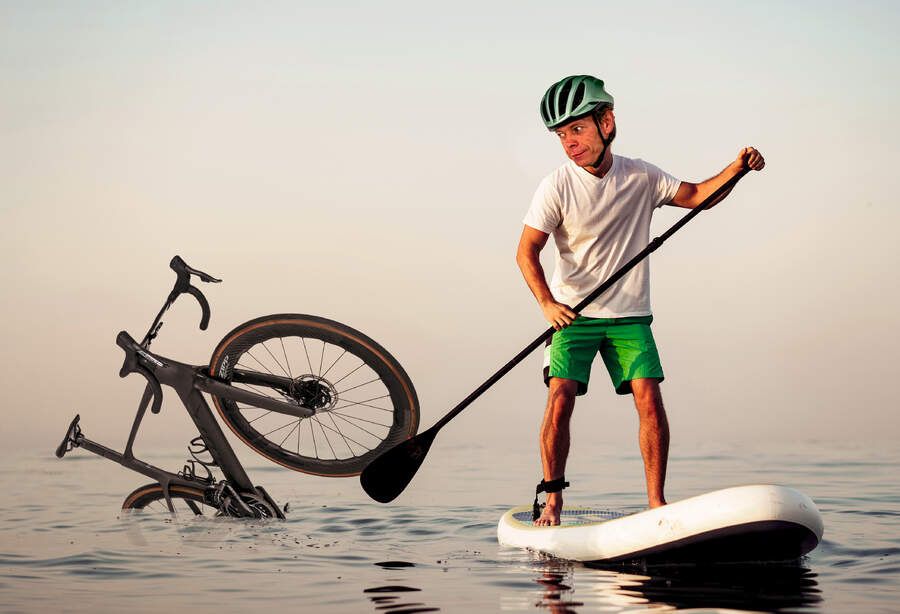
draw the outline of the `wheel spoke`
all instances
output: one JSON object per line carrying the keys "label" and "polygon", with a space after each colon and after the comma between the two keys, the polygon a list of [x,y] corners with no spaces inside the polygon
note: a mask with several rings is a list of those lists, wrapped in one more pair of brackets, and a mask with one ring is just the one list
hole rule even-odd
{"label": "wheel spoke", "polygon": [[332,417],[329,411],[328,415],[334,427],[337,431],[340,436],[343,440],[347,448],[350,452],[351,456],[355,454],[352,448],[349,444],[346,437],[344,435],[337,424],[333,416]]}
{"label": "wheel spoke", "polygon": [[294,421],[291,421],[264,434],[260,434],[258,438],[266,438],[270,435],[287,427],[292,425]]}
{"label": "wheel spoke", "polygon": [[331,449],[332,455],[337,460],[337,456],[332,445],[328,436],[324,429],[325,425],[320,422],[317,417],[313,416],[313,418],[319,426],[322,431],[323,435],[328,446]]}
{"label": "wheel spoke", "polygon": [[288,376],[293,380],[292,371],[290,366],[290,362],[286,353],[286,349],[285,349],[283,337],[278,337],[282,350],[284,357],[288,370]]}
{"label": "wheel spoke", "polygon": [[260,344],[272,358],[275,362],[281,369],[289,378],[291,377],[289,372],[285,368],[269,349],[265,344],[265,342],[261,342]]}
{"label": "wheel spoke", "polygon": [[[362,448],[367,451],[371,450],[373,448],[369,448],[359,442],[358,442],[353,439],[348,437],[349,440],[358,445]],[[316,423],[320,425],[319,426],[323,428],[323,432],[324,432],[324,428],[327,428],[335,432],[339,432],[326,425],[324,425],[320,422],[317,419]]]}
{"label": "wheel spoke", "polygon": [[347,392],[361,387],[375,382],[381,381],[381,377],[376,377],[376,378],[361,384],[348,388],[344,390],[338,391],[339,394],[343,394]]}
{"label": "wheel spoke", "polygon": [[357,371],[364,366],[365,366],[365,363],[363,363],[345,375],[343,377],[332,383],[332,385],[336,387],[338,383],[339,383]]}
{"label": "wheel spoke", "polygon": [[308,349],[305,342],[305,338],[301,337],[300,338],[301,342],[303,346],[307,359],[309,365],[310,373],[313,373],[313,369],[309,355]]}
{"label": "wheel spoke", "polygon": [[320,377],[324,378],[337,363],[347,352],[346,348],[332,363],[328,368]]}
{"label": "wheel spoke", "polygon": [[[274,413],[270,410],[264,410],[264,412],[259,416],[247,422],[250,424],[268,415]],[[261,409],[259,408],[254,407],[250,407],[246,409]]]}
{"label": "wheel spoke", "polygon": [[296,423],[289,433],[283,438],[279,445],[279,446],[283,446],[285,441],[293,434],[294,430],[299,428],[300,422],[299,418]]}
{"label": "wheel spoke", "polygon": [[249,356],[255,360],[261,367],[271,375],[276,375],[272,371],[257,358],[253,355],[249,349],[243,354]]}
{"label": "wheel spoke", "polygon": [[332,408],[335,409],[345,409],[352,406],[359,406],[359,405],[383,411],[389,412],[393,412],[393,409],[387,409],[368,404],[369,401],[373,401],[390,397],[390,394],[371,398],[364,401],[351,401],[346,399],[342,399],[348,403],[348,405]]}
{"label": "wheel spoke", "polygon": [[381,426],[386,428],[390,428],[391,424],[385,424],[366,419],[351,415],[343,414],[333,409],[330,413],[349,419],[351,419],[366,422],[374,425]]}
{"label": "wheel spoke", "polygon": [[315,458],[317,459],[319,458],[317,448],[315,436],[315,433],[312,425],[314,421],[310,420],[308,422],[310,426],[310,432],[312,436],[314,451]]}
{"label": "wheel spoke", "polygon": [[[337,414],[339,418],[343,419],[344,421],[358,429],[363,431],[375,438],[381,441],[381,437],[362,427],[352,422],[346,417],[341,415],[342,414]],[[335,412],[329,412],[329,415],[333,414]]]}
{"label": "wheel spoke", "polygon": [[297,452],[296,452],[298,456],[300,455],[301,441],[302,424],[302,420],[298,423],[297,434]]}

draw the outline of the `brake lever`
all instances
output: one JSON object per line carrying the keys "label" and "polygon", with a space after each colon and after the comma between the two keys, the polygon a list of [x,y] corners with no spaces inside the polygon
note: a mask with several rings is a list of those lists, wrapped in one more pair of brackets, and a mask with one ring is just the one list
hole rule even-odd
{"label": "brake lever", "polygon": [[139,412],[145,411],[151,400],[155,401],[151,410],[154,413],[159,413],[162,404],[155,402],[161,397],[156,396],[156,392],[149,381],[146,386],[139,405]]}
{"label": "brake lever", "polygon": [[137,362],[136,344],[127,332],[121,331],[117,337],[116,342],[126,352],[126,357],[120,370],[119,375],[122,379],[132,373],[139,373],[148,381],[141,401],[140,406],[145,408],[151,396],[153,400],[151,410],[155,415],[160,412],[162,400],[162,391],[161,386],[155,376],[149,371]]}
{"label": "brake lever", "polygon": [[177,279],[174,287],[169,296],[168,303],[173,303],[178,296],[183,293],[192,294],[201,306],[202,313],[200,327],[201,330],[206,330],[210,319],[210,309],[208,301],[200,290],[191,284],[191,275],[196,275],[201,281],[209,283],[220,283],[222,279],[218,279],[206,273],[189,266],[180,256],[175,255],[170,262],[170,268],[177,273]]}
{"label": "brake lever", "polygon": [[202,312],[201,321],[199,327],[202,330],[206,330],[208,326],[210,318],[210,307],[208,301],[199,289],[192,285],[185,291],[195,297],[200,304]]}
{"label": "brake lever", "polygon": [[148,381],[140,405],[145,407],[149,400],[148,396],[152,396],[153,401],[150,409],[154,414],[158,414],[161,410],[162,394],[161,386],[155,377],[142,366],[137,366],[133,372],[139,373]]}

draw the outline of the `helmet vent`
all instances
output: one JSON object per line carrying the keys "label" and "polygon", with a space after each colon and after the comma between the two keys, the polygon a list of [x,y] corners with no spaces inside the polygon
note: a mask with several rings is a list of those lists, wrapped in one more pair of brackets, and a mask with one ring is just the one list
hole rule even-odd
{"label": "helmet vent", "polygon": [[571,109],[576,109],[580,106],[584,99],[585,91],[586,86],[584,81],[581,81],[576,88],[573,96],[572,103],[570,106]]}
{"label": "helmet vent", "polygon": [[557,117],[563,117],[567,112],[567,102],[569,94],[571,90],[572,81],[566,81],[560,89],[556,96],[557,110],[556,108]]}

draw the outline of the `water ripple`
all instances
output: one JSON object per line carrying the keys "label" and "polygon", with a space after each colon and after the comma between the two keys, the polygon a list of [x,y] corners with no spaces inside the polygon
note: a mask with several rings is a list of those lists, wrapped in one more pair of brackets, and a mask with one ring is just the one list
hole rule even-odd
{"label": "water ripple", "polygon": [[[640,568],[595,569],[496,545],[496,521],[506,509],[526,498],[502,471],[496,476],[475,469],[491,466],[487,458],[471,457],[462,465],[471,475],[463,479],[453,469],[431,468],[437,478],[415,484],[399,503],[383,506],[369,502],[352,481],[314,479],[300,482],[288,471],[251,466],[251,475],[264,474],[265,487],[279,500],[293,492],[294,500],[327,504],[295,507],[286,521],[240,521],[218,518],[149,518],[119,513],[122,498],[137,485],[133,477],[107,461],[28,460],[6,475],[28,474],[31,478],[0,513],[0,610],[50,611],[64,609],[71,598],[100,611],[138,611],[151,600],[160,609],[236,612],[295,603],[315,612],[535,611],[628,611],[637,609],[716,608],[771,610],[890,611],[897,603],[900,580],[900,498],[886,480],[898,463],[879,463],[866,451],[859,458],[808,458],[795,454],[767,458],[764,469],[799,482],[822,510],[827,539],[802,562],[794,565],[690,569]],[[641,460],[632,452],[623,461],[609,454],[598,457],[603,473],[581,472],[575,500],[637,510],[643,505],[642,485],[631,475]],[[672,499],[708,490],[711,475],[745,484],[760,481],[757,455],[699,454],[674,460],[690,471],[674,472]],[[55,493],[53,505],[39,503],[41,493]],[[479,490],[471,491],[472,475],[478,475]],[[521,467],[533,461],[530,457],[514,461]]]}

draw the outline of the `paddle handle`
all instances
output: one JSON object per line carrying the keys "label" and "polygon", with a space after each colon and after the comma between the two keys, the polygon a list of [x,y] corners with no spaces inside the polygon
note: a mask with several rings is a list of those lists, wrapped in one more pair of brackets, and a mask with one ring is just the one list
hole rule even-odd
{"label": "paddle handle", "polygon": [[[655,238],[641,251],[616,271],[605,281],[575,306],[571,309],[577,314],[623,277],[640,262],[657,249],[672,235],[702,211],[710,206],[720,196],[734,187],[737,183],[750,169],[745,165],[737,174],[724,183],[698,205],[661,235]],[[436,432],[457,415],[555,333],[555,329],[551,327],[546,330],[503,366],[429,429]]]}

